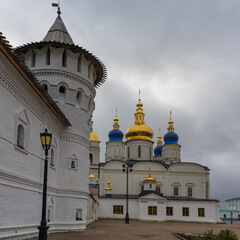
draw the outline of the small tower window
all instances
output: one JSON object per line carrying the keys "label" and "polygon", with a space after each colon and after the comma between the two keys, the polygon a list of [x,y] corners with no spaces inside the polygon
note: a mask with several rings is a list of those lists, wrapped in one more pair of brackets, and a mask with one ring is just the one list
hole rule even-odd
{"label": "small tower window", "polygon": [[141,158],[141,146],[138,146],[138,158]]}
{"label": "small tower window", "polygon": [[91,67],[90,69],[91,65],[88,65],[88,78],[90,78],[90,71]]}
{"label": "small tower window", "polygon": [[43,89],[47,92],[48,92],[48,85],[44,83],[45,84],[42,84]]}
{"label": "small tower window", "polygon": [[50,65],[50,50],[48,46],[46,54],[46,65]]}
{"label": "small tower window", "polygon": [[91,165],[93,162],[93,154],[91,153],[89,153],[89,158]]}
{"label": "small tower window", "polygon": [[82,56],[79,56],[78,59],[77,71],[80,72],[81,72],[82,64]]}
{"label": "small tower window", "polygon": [[127,147],[127,158],[130,159],[130,149],[131,148]]}
{"label": "small tower window", "polygon": [[149,157],[151,161],[152,155],[152,148],[150,146],[149,151]]}
{"label": "small tower window", "polygon": [[66,92],[66,88],[64,86],[60,86],[59,89],[59,93],[65,93]]}
{"label": "small tower window", "polygon": [[66,48],[63,52],[62,57],[62,65],[63,67],[67,67],[67,57]]}
{"label": "small tower window", "polygon": [[82,98],[82,92],[80,91],[78,91],[76,97],[76,106],[79,107],[80,107],[81,102]]}
{"label": "small tower window", "polygon": [[160,186],[156,186],[156,192],[160,194]]}
{"label": "small tower window", "polygon": [[35,67],[36,61],[36,52],[35,54],[34,50],[32,50],[31,59],[31,67]]}
{"label": "small tower window", "polygon": [[19,126],[18,124],[17,135],[17,146],[23,149],[24,149],[24,127],[20,124]]}

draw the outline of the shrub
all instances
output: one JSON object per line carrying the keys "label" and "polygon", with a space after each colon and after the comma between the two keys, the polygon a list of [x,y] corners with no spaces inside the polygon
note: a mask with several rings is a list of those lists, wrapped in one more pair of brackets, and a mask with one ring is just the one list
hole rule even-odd
{"label": "shrub", "polygon": [[208,230],[208,231],[204,233],[204,239],[207,240],[218,240],[217,235],[213,233],[213,230]]}
{"label": "shrub", "polygon": [[221,240],[238,240],[238,238],[236,234],[234,234],[236,233],[228,229],[225,230],[221,230],[221,231],[218,235],[218,239]]}

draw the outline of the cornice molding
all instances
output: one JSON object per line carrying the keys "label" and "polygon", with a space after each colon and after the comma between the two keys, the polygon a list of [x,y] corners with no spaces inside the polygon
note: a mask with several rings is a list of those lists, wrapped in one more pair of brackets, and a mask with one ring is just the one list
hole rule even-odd
{"label": "cornice molding", "polygon": [[84,146],[85,147],[89,148],[90,140],[81,136],[77,136],[73,137],[74,136],[61,135],[60,138],[63,141],[73,142]]}

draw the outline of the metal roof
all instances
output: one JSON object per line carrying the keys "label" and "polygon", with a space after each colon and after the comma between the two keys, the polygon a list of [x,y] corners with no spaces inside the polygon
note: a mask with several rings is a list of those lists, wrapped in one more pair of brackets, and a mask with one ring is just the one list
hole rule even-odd
{"label": "metal roof", "polygon": [[54,42],[54,41],[67,44],[74,44],[72,39],[68,32],[66,27],[60,16],[61,15],[58,15],[55,21],[49,30],[47,34],[44,38],[43,41],[46,42]]}

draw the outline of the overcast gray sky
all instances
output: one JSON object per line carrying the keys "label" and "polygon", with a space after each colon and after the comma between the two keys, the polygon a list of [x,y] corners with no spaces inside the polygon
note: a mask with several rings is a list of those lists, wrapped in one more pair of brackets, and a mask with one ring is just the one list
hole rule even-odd
{"label": "overcast gray sky", "polygon": [[[141,89],[141,97],[145,114],[146,124],[152,128],[155,134],[154,139],[156,143],[159,126],[163,137],[167,130],[170,109],[172,112],[175,130],[179,137],[179,142],[182,147],[182,162],[190,161],[208,166],[211,170],[211,198],[222,200],[240,196],[239,189],[240,149],[240,113],[239,109],[240,95],[240,0],[232,0],[117,0],[61,0],[62,18],[75,44],[81,46],[93,53],[106,65],[108,72],[108,80],[97,90],[96,107],[94,114],[94,130],[98,135],[101,141],[101,161],[104,161],[105,143],[108,139],[108,133],[112,128],[116,107],[120,121],[120,128],[124,133],[134,122],[134,115],[138,98],[138,89]],[[56,18],[56,8],[51,7],[52,0],[9,0],[0,2],[0,30],[14,47],[27,43],[42,40]]]}

